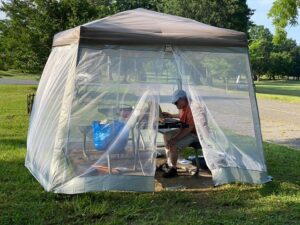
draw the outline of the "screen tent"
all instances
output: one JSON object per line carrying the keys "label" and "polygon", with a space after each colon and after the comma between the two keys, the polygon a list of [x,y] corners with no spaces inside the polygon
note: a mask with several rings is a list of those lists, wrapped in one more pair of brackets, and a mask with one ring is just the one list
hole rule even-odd
{"label": "screen tent", "polygon": [[263,183],[270,181],[266,168],[263,150],[260,123],[250,68],[246,37],[244,33],[213,27],[185,18],[139,9],[119,13],[60,33],[54,36],[53,48],[43,72],[37,92],[30,121],[27,145],[26,166],[47,191],[72,194],[93,191],[111,190],[134,191],[154,191],[154,183],[156,150],[157,144],[161,139],[158,129],[159,104],[164,111],[175,112],[176,108],[171,103],[172,93],[178,89],[184,89],[188,94],[199,140],[203,148],[203,153],[212,175],[214,184],[219,185],[232,182]]}

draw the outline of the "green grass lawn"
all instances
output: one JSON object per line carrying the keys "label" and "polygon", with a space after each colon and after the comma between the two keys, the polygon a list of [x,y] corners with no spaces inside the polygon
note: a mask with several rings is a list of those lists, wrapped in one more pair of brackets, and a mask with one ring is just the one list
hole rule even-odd
{"label": "green grass lawn", "polygon": [[296,103],[300,103],[300,81],[261,81],[255,83],[257,96],[259,98],[264,98],[278,100],[286,102]]}
{"label": "green grass lawn", "polygon": [[64,195],[45,192],[35,179],[24,166],[24,159],[26,152],[26,136],[28,125],[28,116],[26,112],[26,94],[34,91],[35,86],[16,86],[0,85],[0,224],[139,224],[203,224],[207,225],[234,224],[252,225],[263,224],[299,224],[300,218],[300,152],[289,148],[266,143],[264,145],[269,174],[274,177],[274,181],[265,185],[256,185],[234,184],[192,192],[166,191],[154,193],[101,192],[76,195]]}
{"label": "green grass lawn", "polygon": [[23,73],[19,71],[15,70],[10,70],[6,71],[0,70],[0,78],[10,78],[17,79],[34,80],[39,80],[41,75],[42,74],[27,73]]}

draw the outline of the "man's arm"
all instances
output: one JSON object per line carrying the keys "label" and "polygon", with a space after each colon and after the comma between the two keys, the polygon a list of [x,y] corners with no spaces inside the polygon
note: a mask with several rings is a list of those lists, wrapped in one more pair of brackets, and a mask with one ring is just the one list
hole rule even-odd
{"label": "man's arm", "polygon": [[170,118],[179,118],[179,114],[172,114],[167,112],[163,112],[163,115]]}

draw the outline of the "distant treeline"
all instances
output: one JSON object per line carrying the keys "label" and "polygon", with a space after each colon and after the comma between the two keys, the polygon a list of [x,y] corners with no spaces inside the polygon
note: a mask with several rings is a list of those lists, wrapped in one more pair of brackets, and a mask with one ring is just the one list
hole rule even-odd
{"label": "distant treeline", "polygon": [[259,79],[263,75],[270,79],[281,78],[279,79],[287,78],[287,79],[291,78],[299,80],[300,76],[300,48],[294,40],[290,39],[284,39],[279,42],[275,44],[272,42],[273,36],[269,30],[263,26],[252,26],[249,31],[249,49],[252,67],[255,78]]}
{"label": "distant treeline", "polygon": [[294,41],[289,40],[279,46],[272,44],[272,34],[262,27],[257,27],[251,22],[250,18],[253,12],[248,6],[245,0],[220,0],[216,1],[208,0],[125,0],[44,0],[8,0],[2,3],[1,11],[6,14],[6,18],[0,21],[0,69],[4,70],[9,69],[15,69],[26,72],[41,72],[51,51],[51,47],[54,34],[67,29],[126,10],[138,8],[139,7],[161,12],[182,16],[215,26],[232,29],[248,33],[250,44],[251,59],[253,64],[253,69],[257,75],[268,74],[272,77],[276,75],[292,75],[299,74],[299,48]]}

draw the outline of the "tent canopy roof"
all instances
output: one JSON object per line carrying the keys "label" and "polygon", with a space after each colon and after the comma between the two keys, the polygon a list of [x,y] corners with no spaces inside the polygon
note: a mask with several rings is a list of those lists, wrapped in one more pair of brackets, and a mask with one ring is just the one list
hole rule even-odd
{"label": "tent canopy roof", "polygon": [[185,45],[219,46],[230,47],[247,47],[247,41],[245,33],[227,29],[219,28],[204,24],[191,19],[156,12],[139,8],[140,9],[130,10],[126,11],[73,28],[59,33],[54,36],[53,46],[67,45],[80,42],[82,44],[126,44],[130,45],[135,44],[145,44],[158,45],[162,44]]}

